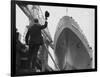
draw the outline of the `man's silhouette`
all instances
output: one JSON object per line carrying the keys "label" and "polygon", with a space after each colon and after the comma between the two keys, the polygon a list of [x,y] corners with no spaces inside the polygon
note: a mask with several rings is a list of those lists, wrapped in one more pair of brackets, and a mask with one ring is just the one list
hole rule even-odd
{"label": "man's silhouette", "polygon": [[44,25],[40,25],[38,21],[38,19],[34,19],[34,23],[36,23],[29,28],[25,38],[26,44],[30,45],[29,46],[29,52],[30,56],[29,54],[30,64],[32,61],[32,68],[35,68],[36,65],[37,55],[40,45],[44,44],[43,43],[43,38],[41,34],[41,30],[46,28],[47,26],[47,22],[46,20]]}

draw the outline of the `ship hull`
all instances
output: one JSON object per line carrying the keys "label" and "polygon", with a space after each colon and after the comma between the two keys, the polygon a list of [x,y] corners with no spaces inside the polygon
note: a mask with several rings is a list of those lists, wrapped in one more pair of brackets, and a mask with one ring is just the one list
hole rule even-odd
{"label": "ship hull", "polygon": [[54,42],[55,48],[55,52],[56,60],[60,70],[71,70],[86,69],[90,69],[91,67],[91,58],[89,54],[92,51],[90,51],[88,43],[85,37],[82,33],[81,30],[78,29],[80,29],[74,20],[70,17],[66,16],[67,17],[63,17],[59,22],[58,27],[55,34]]}

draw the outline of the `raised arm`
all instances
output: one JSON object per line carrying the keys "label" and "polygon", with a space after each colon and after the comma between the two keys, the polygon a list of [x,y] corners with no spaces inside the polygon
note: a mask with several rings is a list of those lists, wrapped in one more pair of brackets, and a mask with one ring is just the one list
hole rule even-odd
{"label": "raised arm", "polygon": [[47,27],[48,23],[49,22],[45,21],[45,24],[41,26],[41,29],[45,29]]}

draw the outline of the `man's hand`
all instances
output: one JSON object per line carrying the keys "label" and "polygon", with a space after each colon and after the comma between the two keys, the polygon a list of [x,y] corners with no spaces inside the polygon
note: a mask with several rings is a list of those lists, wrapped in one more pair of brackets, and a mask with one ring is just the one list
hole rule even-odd
{"label": "man's hand", "polygon": [[48,23],[49,22],[45,21],[45,24],[48,25]]}

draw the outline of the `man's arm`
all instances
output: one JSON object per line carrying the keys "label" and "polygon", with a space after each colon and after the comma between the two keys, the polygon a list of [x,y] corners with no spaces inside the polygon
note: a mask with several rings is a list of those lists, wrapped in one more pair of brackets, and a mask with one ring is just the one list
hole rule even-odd
{"label": "man's arm", "polygon": [[41,26],[41,29],[45,29],[47,27],[48,23],[49,22],[45,21],[45,24]]}

